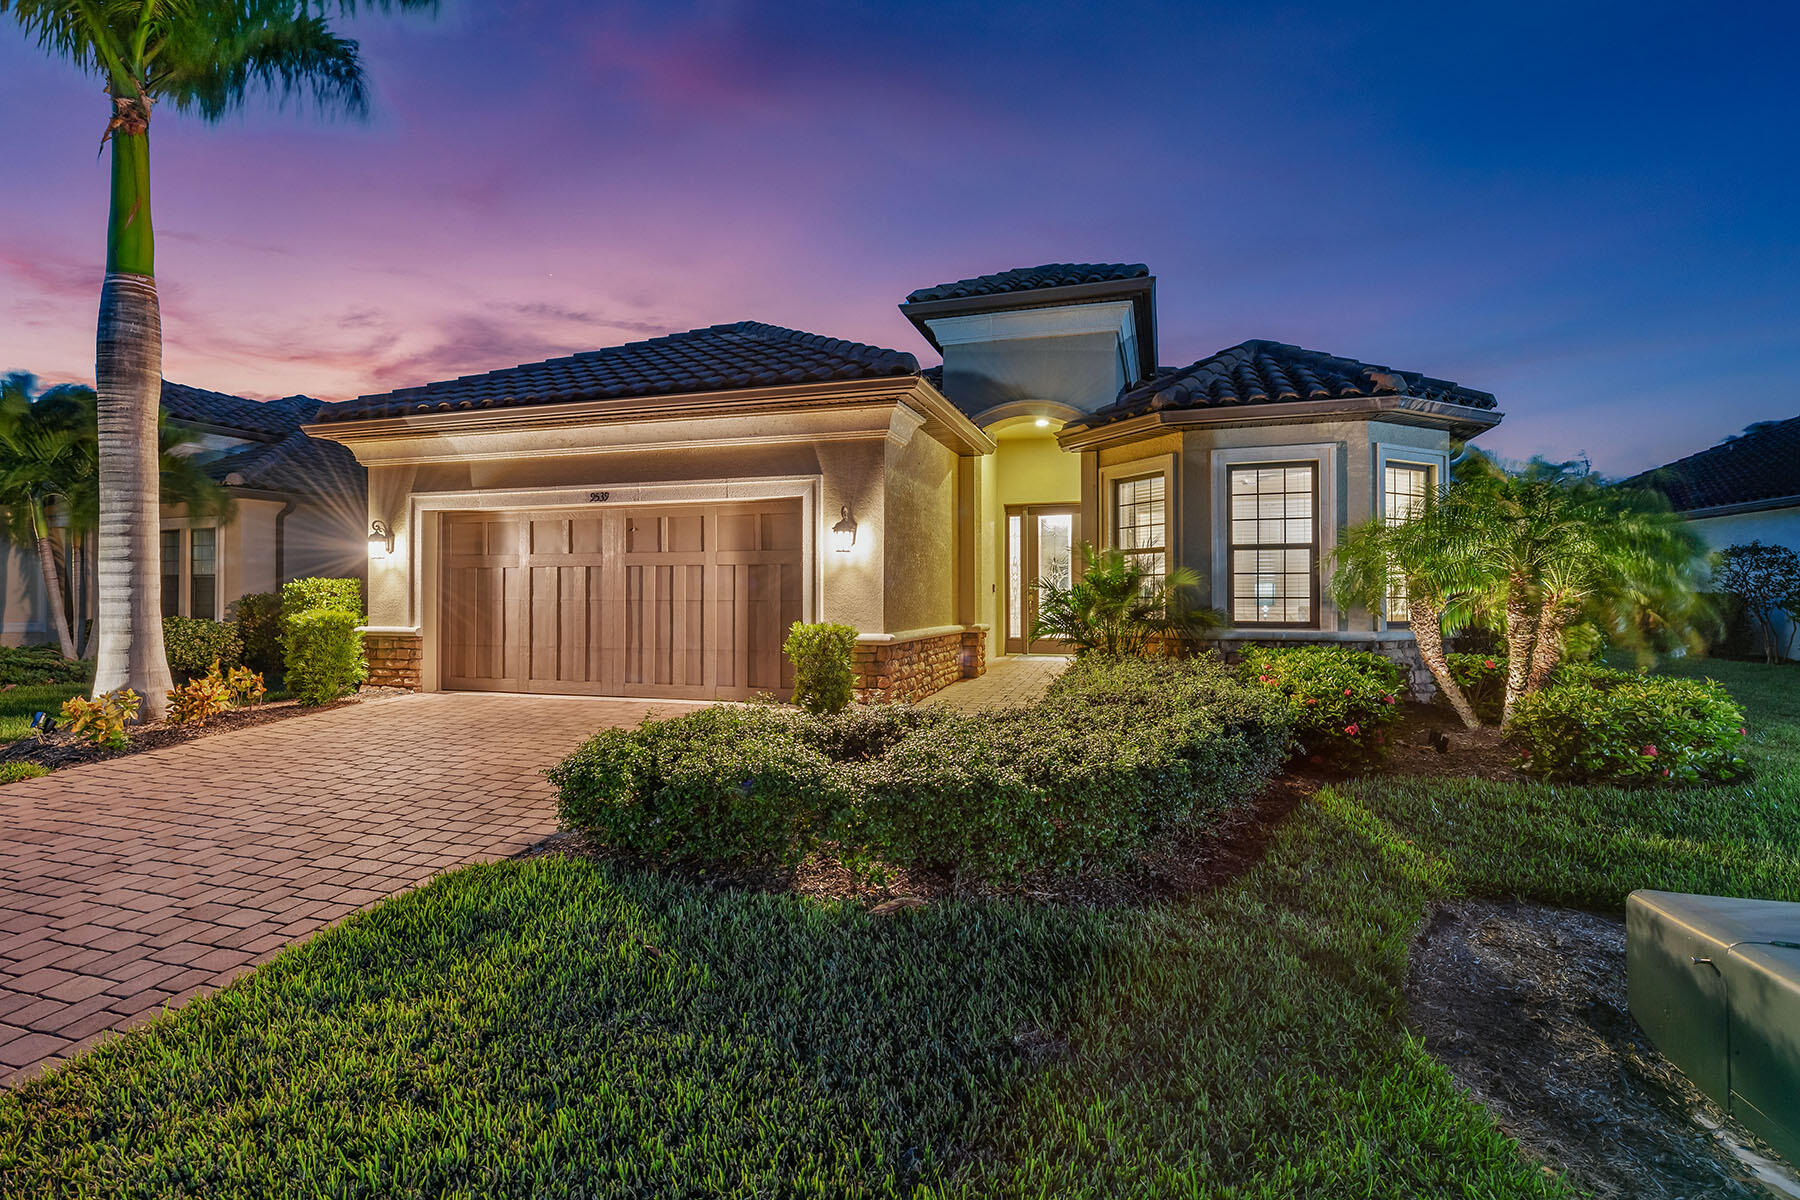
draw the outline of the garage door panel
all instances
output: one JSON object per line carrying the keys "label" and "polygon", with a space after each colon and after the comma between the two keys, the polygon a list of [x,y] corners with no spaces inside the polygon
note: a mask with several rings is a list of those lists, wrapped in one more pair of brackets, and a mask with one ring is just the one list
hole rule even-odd
{"label": "garage door panel", "polygon": [[788,626],[803,615],[802,511],[797,501],[750,504],[507,514],[450,514],[444,518],[440,661],[446,687],[705,698],[745,698],[760,692],[786,693],[793,682],[780,648]]}

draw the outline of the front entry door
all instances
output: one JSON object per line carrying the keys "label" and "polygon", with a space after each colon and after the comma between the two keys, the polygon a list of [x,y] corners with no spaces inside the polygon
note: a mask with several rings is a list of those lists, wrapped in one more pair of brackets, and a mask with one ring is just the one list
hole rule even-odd
{"label": "front entry door", "polygon": [[1006,580],[1006,652],[1011,653],[1067,653],[1070,648],[1065,641],[1047,638],[1031,639],[1030,634],[1037,622],[1041,593],[1039,583],[1050,583],[1066,590],[1074,581],[1076,548],[1080,545],[1079,509],[1076,505],[1010,506],[1007,511]]}

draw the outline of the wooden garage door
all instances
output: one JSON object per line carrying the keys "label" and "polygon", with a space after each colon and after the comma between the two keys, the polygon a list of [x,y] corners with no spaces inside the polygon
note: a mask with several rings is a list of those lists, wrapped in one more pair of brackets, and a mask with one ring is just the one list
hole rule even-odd
{"label": "wooden garage door", "polygon": [[786,696],[793,679],[780,647],[790,624],[802,618],[803,550],[801,506],[797,500],[747,504],[444,515],[441,534],[440,643],[442,685],[446,688],[639,696],[746,698],[764,691]]}

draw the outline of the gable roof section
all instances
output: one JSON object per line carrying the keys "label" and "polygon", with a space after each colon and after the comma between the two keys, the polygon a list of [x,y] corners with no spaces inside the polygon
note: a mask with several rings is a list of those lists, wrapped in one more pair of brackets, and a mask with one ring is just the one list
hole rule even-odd
{"label": "gable roof section", "polygon": [[313,417],[322,402],[305,396],[289,396],[277,401],[262,402],[163,380],[161,391],[161,405],[170,417],[185,424],[236,432],[253,439],[274,439],[288,434]]}
{"label": "gable roof section", "polygon": [[740,321],[380,394],[324,406],[315,419],[320,422],[383,418],[425,413],[540,405],[628,397],[696,393],[820,382],[920,375],[918,362],[912,354],[751,321]]}
{"label": "gable roof section", "polygon": [[1051,288],[1149,278],[1148,265],[1141,263],[1084,264],[1055,263],[1023,268],[1018,268],[918,289],[909,294],[906,299],[908,304],[1000,295]]}
{"label": "gable roof section", "polygon": [[1756,506],[1760,502],[1800,497],[1800,416],[1784,420],[1759,423],[1713,447],[1625,480],[1627,485],[1651,488],[1666,495],[1675,509],[1684,512],[1721,507]]}
{"label": "gable roof section", "polygon": [[1308,401],[1368,398],[1385,395],[1408,396],[1479,409],[1496,409],[1494,395],[1414,372],[1406,372],[1267,340],[1251,340],[1221,351],[1186,367],[1161,369],[1153,379],[1122,391],[1116,402],[1075,424],[1090,427],[1166,409],[1198,409]]}
{"label": "gable roof section", "polygon": [[366,495],[367,473],[348,448],[339,443],[313,437],[297,429],[277,441],[252,445],[202,464],[208,475],[227,486],[291,493],[311,499],[326,497],[340,498],[361,506]]}

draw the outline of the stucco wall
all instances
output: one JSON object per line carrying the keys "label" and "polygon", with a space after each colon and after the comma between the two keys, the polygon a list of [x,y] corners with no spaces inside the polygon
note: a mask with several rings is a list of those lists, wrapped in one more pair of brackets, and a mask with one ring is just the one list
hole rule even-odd
{"label": "stucco wall", "polygon": [[946,625],[956,621],[957,497],[957,456],[936,440],[920,435],[901,445],[889,441],[886,452],[883,556],[885,576],[884,633]]}
{"label": "stucco wall", "polygon": [[1009,403],[1045,401],[1091,412],[1113,400],[1124,382],[1116,332],[1104,332],[1021,338],[945,346],[944,392],[967,412],[976,413]]}
{"label": "stucco wall", "polygon": [[8,545],[0,546],[0,645],[12,646],[39,643],[52,640],[45,591],[35,552]]}
{"label": "stucco wall", "polygon": [[[1708,548],[1715,551],[1737,544],[1760,541],[1766,544],[1781,545],[1800,553],[1800,508],[1783,508],[1690,520],[1689,524],[1705,541]],[[1790,623],[1783,617],[1777,616],[1777,643],[1785,647],[1789,645]]]}

